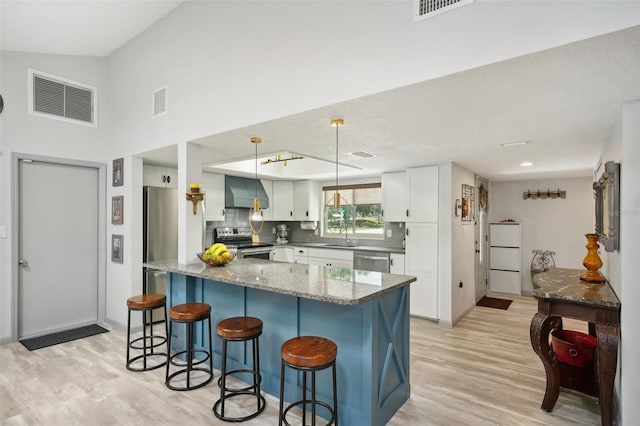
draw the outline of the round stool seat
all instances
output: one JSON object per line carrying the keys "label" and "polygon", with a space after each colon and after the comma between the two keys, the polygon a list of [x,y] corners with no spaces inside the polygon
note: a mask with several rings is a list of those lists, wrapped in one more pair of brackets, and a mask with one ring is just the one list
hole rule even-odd
{"label": "round stool seat", "polygon": [[139,295],[133,296],[127,299],[127,307],[133,309],[151,309],[156,308],[162,306],[166,304],[166,296],[162,294],[143,294]]}
{"label": "round stool seat", "polygon": [[197,303],[188,303],[172,306],[169,311],[169,315],[172,320],[178,322],[192,322],[201,320],[207,318],[211,312],[211,305],[204,303]]}
{"label": "round stool seat", "polygon": [[293,366],[308,368],[315,368],[327,365],[335,361],[337,354],[337,345],[329,339],[316,336],[298,336],[290,339],[283,343],[281,350],[282,360]]}
{"label": "round stool seat", "polygon": [[248,339],[261,334],[263,327],[263,323],[260,319],[253,317],[233,317],[222,320],[218,323],[216,329],[217,335],[223,338],[232,340],[239,339]]}

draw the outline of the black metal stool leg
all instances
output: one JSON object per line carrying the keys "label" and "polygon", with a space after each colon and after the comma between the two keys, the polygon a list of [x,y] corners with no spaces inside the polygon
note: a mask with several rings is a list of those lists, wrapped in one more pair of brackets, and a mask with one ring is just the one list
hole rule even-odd
{"label": "black metal stool leg", "polygon": [[186,382],[186,387],[189,388],[190,386],[190,377],[193,365],[193,323],[189,322],[187,325],[187,353],[186,351],[187,359]]}
{"label": "black metal stool leg", "polygon": [[337,381],[336,364],[334,360],[332,367],[333,377],[333,401],[334,417],[335,421],[334,426],[338,426],[338,409],[337,388]]}
{"label": "black metal stool leg", "polygon": [[283,415],[284,401],[284,395],[285,373],[285,362],[281,361],[280,387],[280,391],[279,412],[279,421],[278,426],[282,426],[283,422],[283,418],[284,414]]}
{"label": "black metal stool leg", "polygon": [[256,396],[257,400],[256,401],[257,405],[256,410],[260,410],[260,406],[261,398],[260,400],[261,388],[261,380],[259,354],[259,339],[253,339],[253,351],[254,357],[253,361],[254,375],[253,374],[254,380],[254,384],[256,388]]}
{"label": "black metal stool leg", "polygon": [[227,350],[227,340],[223,339],[222,357],[221,364],[221,384],[220,388],[221,410],[221,416],[224,417],[225,408],[226,392],[226,380],[227,372],[226,368]]}
{"label": "black metal stool leg", "polygon": [[172,322],[169,322],[168,326],[167,345],[167,353],[168,357],[166,369],[165,384],[169,385],[169,376],[171,361],[171,340],[172,326],[173,326]]}
{"label": "black metal stool leg", "polygon": [[131,309],[128,309],[128,315],[127,336],[127,351],[126,355],[127,365],[129,365],[130,357],[131,337],[130,339],[131,321]]}
{"label": "black metal stool leg", "polygon": [[316,371],[314,370],[313,369],[311,373],[312,377],[311,403],[312,415],[312,426],[316,426]]}
{"label": "black metal stool leg", "polygon": [[303,425],[307,426],[306,425],[306,401],[307,381],[307,372],[303,370],[303,384],[302,395],[303,421]]}

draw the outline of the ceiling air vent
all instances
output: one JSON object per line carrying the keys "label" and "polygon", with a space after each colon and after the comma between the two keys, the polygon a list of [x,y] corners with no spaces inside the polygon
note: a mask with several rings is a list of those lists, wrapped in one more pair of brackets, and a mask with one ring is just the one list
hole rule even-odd
{"label": "ceiling air vent", "polygon": [[450,11],[459,7],[472,3],[475,0],[415,0],[415,20],[417,21],[432,17],[445,12]]}
{"label": "ceiling air vent", "polygon": [[93,87],[29,69],[29,105],[31,114],[97,127],[97,89]]}
{"label": "ceiling air vent", "polygon": [[167,86],[159,89],[153,93],[153,118],[167,113]]}

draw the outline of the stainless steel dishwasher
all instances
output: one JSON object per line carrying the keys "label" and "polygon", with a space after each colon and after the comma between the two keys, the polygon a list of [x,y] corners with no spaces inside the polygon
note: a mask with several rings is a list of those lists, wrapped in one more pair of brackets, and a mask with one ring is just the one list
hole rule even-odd
{"label": "stainless steel dishwasher", "polygon": [[388,252],[387,252],[356,250],[353,253],[353,269],[373,271],[389,273],[389,259],[390,257]]}

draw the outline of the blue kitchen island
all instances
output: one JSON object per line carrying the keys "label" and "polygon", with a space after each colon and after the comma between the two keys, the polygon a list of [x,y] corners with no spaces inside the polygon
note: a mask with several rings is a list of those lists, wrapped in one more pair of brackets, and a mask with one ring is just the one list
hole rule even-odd
{"label": "blue kitchen island", "polygon": [[[214,365],[220,368],[222,342],[215,335],[215,323],[232,316],[256,316],[264,322],[263,334],[260,338],[260,355],[263,391],[278,397],[280,381],[280,346],[286,339],[302,335],[317,335],[333,340],[338,346],[337,362],[339,423],[343,425],[385,425],[410,396],[409,353],[409,285],[416,277],[331,267],[273,262],[259,259],[236,259],[224,267],[209,267],[202,263],[180,264],[175,261],[155,261],[143,265],[168,272],[168,306],[189,302],[203,302],[211,305],[214,341]],[[244,368],[251,363],[251,347],[240,344],[229,345],[228,369]],[[287,371],[285,400],[290,401],[301,399],[301,378]],[[330,369],[317,374],[317,386],[319,399],[331,401],[331,382]],[[184,348],[183,327],[174,327],[172,339]],[[196,346],[203,345],[206,327],[196,327]],[[218,396],[217,387],[211,401]]]}

